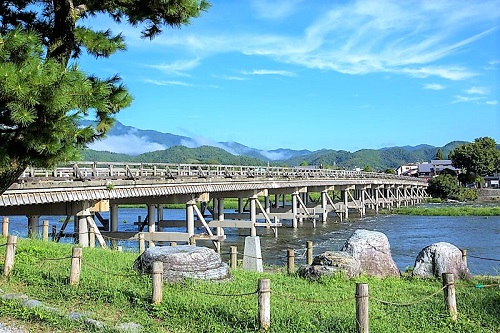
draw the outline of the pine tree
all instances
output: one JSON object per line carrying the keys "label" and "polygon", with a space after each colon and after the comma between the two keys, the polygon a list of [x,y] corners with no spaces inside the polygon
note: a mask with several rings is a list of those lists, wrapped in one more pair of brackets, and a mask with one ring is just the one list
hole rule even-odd
{"label": "pine tree", "polygon": [[[118,76],[103,79],[83,73],[73,62],[85,51],[98,58],[107,58],[116,52],[125,50],[126,46],[121,34],[113,35],[111,31],[99,31],[77,24],[81,18],[91,18],[97,15],[107,14],[117,22],[126,21],[133,26],[142,26],[142,37],[152,39],[168,27],[179,27],[190,23],[190,19],[198,16],[211,5],[203,0],[142,1],[138,0],[82,1],[73,0],[33,1],[18,0],[0,2],[0,193],[4,192],[29,165],[37,167],[51,167],[58,163],[78,157],[78,150],[97,139],[102,138],[113,125],[116,113],[131,103],[132,98]],[[79,120],[91,114],[96,116],[95,125],[79,128]]]}

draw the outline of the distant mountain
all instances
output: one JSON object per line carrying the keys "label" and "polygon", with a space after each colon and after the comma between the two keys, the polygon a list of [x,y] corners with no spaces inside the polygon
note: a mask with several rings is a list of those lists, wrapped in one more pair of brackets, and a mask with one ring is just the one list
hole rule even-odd
{"label": "distant mountain", "polygon": [[446,158],[452,150],[467,142],[459,141],[453,141],[443,147],[436,147],[425,144],[414,146],[388,147],[376,150],[372,149],[363,149],[352,153],[347,151],[326,149],[315,151],[286,149],[282,148],[268,151],[252,148],[236,142],[218,142],[209,146],[203,145],[193,138],[150,130],[142,130],[116,122],[115,126],[109,132],[106,139],[90,146],[91,149],[82,150],[82,160],[122,162],[138,162],[149,163],[153,162],[172,163],[236,164],[243,165],[264,165],[268,163],[275,165],[296,166],[301,164],[314,165],[322,165],[326,167],[352,169],[356,167],[363,168],[367,166],[376,171],[382,171],[389,168],[394,169],[403,164],[428,161],[435,158],[439,148]]}

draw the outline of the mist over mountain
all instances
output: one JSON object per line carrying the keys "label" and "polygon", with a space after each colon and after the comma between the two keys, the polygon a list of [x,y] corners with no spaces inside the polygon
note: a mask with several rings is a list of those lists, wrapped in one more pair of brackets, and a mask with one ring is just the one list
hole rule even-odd
{"label": "mist over mountain", "polygon": [[[314,165],[319,165],[349,169],[368,166],[373,170],[384,170],[388,168],[396,168],[403,164],[428,161],[435,158],[437,150],[441,149],[445,158],[456,147],[467,142],[457,141],[451,142],[443,147],[436,147],[425,144],[414,146],[388,147],[377,149],[364,149],[353,152],[341,150],[324,149],[316,151],[287,149],[283,148],[272,150],[261,150],[249,147],[237,142],[211,142],[202,138],[193,138],[150,130],[143,130],[130,126],[126,126],[117,121],[105,139],[91,144],[88,149],[82,151],[83,160],[98,161],[160,163],[198,163],[217,164],[262,165],[269,163],[273,165],[296,166],[301,164]],[[89,122],[82,122],[83,126]]]}

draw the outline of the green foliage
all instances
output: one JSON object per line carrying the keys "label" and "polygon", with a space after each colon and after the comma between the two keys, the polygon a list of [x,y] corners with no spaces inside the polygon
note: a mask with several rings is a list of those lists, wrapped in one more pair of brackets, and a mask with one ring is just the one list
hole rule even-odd
{"label": "green foliage", "polygon": [[444,158],[442,150],[439,148],[436,153],[435,159],[438,160],[443,160]]}
{"label": "green foliage", "polygon": [[255,165],[260,166],[265,164],[263,161],[253,158],[240,155],[233,155],[218,147],[204,146],[196,148],[190,148],[182,146],[176,146],[168,149],[141,154],[131,159],[133,162],[152,163],[179,163],[202,164],[214,164],[237,165]]}
{"label": "green foliage", "polygon": [[477,190],[475,189],[465,188],[460,186],[458,181],[458,177],[448,173],[443,173],[429,180],[429,185],[427,191],[430,195],[437,198],[446,199],[451,199],[461,201],[473,201],[477,199]]}
{"label": "green foliage", "polygon": [[[102,331],[110,331],[119,323],[134,322],[143,326],[145,332],[258,332],[256,287],[259,278],[269,278],[271,282],[271,332],[356,332],[354,286],[359,282],[368,283],[370,295],[370,328],[376,332],[495,332],[500,325],[499,288],[474,289],[475,284],[498,284],[498,277],[475,278],[470,281],[456,281],[456,290],[459,315],[456,323],[450,320],[444,305],[441,282],[433,279],[418,279],[409,277],[384,279],[363,277],[347,280],[340,276],[327,277],[313,282],[285,273],[284,269],[272,272],[258,273],[237,269],[231,271],[233,279],[227,282],[215,283],[190,280],[176,284],[165,284],[163,288],[163,302],[159,305],[150,305],[151,281],[149,276],[137,274],[131,267],[138,254],[97,249],[84,249],[80,285],[73,288],[66,283],[69,272],[71,245],[49,243],[33,240],[20,240],[17,249],[16,261],[13,274],[9,279],[0,279],[0,288],[6,292],[22,292],[62,311],[75,311],[88,314],[90,318],[104,322],[106,328]],[[60,331],[83,332],[89,331],[82,321],[70,322],[59,314],[21,307],[15,300],[1,300],[0,305],[0,315],[8,315],[24,322],[34,332],[32,325],[40,326],[48,331]],[[413,304],[409,306],[383,304],[380,300],[398,304]],[[4,256],[5,247],[0,247],[0,257]],[[46,260],[59,257],[62,260]]]}
{"label": "green foliage", "polygon": [[497,148],[496,143],[492,138],[486,137],[478,138],[472,143],[470,143],[459,146],[453,150],[450,156],[453,164],[457,168],[463,168],[468,175],[484,176],[498,172],[500,172],[500,150]]}
{"label": "green foliage", "polygon": [[[76,159],[79,149],[105,135],[113,125],[115,114],[131,103],[132,97],[121,83],[121,79],[117,75],[104,79],[85,74],[69,60],[78,58],[84,50],[96,57],[107,57],[126,48],[122,34],[114,35],[109,31],[97,31],[87,26],[77,24],[82,19],[88,19],[99,14],[107,14],[117,22],[126,21],[133,26],[143,25],[142,34],[144,38],[153,38],[166,27],[178,27],[189,23],[192,17],[196,17],[211,6],[204,0],[187,0],[147,2],[137,0],[123,1],[31,1],[18,0],[0,3],[0,194],[6,189],[28,165],[39,167],[49,167],[70,159]],[[95,116],[96,124],[79,128],[79,121],[85,116]]]}
{"label": "green foliage", "polygon": [[457,178],[449,174],[443,174],[435,177],[429,180],[428,185],[427,191],[431,196],[441,198],[443,199],[450,198],[458,191],[459,187]]}
{"label": "green foliage", "polygon": [[417,207],[403,207],[395,209],[392,211],[394,214],[407,215],[430,216],[500,216],[500,207],[483,207],[461,206],[428,207]]}

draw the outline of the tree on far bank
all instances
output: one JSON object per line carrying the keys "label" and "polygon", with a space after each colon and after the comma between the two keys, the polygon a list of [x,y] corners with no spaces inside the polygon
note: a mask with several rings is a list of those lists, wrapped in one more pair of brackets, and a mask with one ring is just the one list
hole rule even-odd
{"label": "tree on far bank", "polygon": [[439,148],[436,153],[435,159],[438,160],[443,160],[444,158],[443,153],[441,149],[442,148]]}
{"label": "tree on far bank", "polygon": [[457,147],[449,154],[454,167],[462,169],[465,174],[462,178],[471,179],[476,179],[495,173],[500,172],[500,150],[497,148],[496,143],[492,138],[486,137],[478,138],[472,143],[468,143]]}
{"label": "tree on far bank", "polygon": [[[113,35],[112,31],[99,31],[79,23],[81,19],[89,19],[99,15],[107,15],[117,22],[125,21],[135,27],[141,27],[142,38],[152,39],[168,27],[180,27],[190,23],[190,19],[197,17],[211,5],[205,0],[144,1],[137,0],[117,1],[89,1],[77,0],[31,1],[17,0],[0,2],[0,195],[10,186],[29,165],[37,167],[50,167],[77,156],[79,149],[104,136],[113,125],[115,114],[131,103],[132,97],[123,85],[118,75],[103,79],[81,72],[75,62],[84,51],[97,58],[107,58],[116,52],[125,50],[126,46],[122,34]],[[86,116],[95,116],[95,125],[79,128],[79,121]]]}

